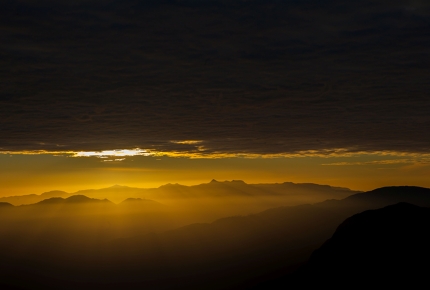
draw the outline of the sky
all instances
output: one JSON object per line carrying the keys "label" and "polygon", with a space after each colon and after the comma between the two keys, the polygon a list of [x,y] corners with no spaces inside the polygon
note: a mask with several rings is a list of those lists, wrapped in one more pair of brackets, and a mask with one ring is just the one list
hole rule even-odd
{"label": "sky", "polygon": [[0,196],[34,193],[57,189],[70,191],[88,188],[97,188],[118,184],[143,187],[155,187],[167,183],[196,184],[216,179],[224,180],[241,179],[248,183],[271,182],[312,182],[365,190],[391,185],[414,185],[430,187],[430,96],[430,2],[422,0],[375,1],[301,0],[242,0],[148,0],[90,0],[56,1],[4,0],[0,5],[0,190]]}

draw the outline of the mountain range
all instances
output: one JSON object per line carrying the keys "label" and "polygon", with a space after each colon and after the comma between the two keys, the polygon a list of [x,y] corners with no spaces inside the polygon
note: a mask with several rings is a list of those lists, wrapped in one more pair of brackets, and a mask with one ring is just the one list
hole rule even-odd
{"label": "mountain range", "polygon": [[[313,279],[315,271],[299,269],[318,269],[317,266],[305,266],[310,257],[309,265],[325,265],[324,259],[318,264],[315,257],[324,256],[314,253],[323,252],[339,234],[333,235],[342,223],[349,225],[348,218],[360,213],[407,201],[411,211],[419,211],[413,206],[430,207],[430,189],[404,186],[380,188],[372,191],[355,194],[345,198],[295,206],[283,206],[248,215],[223,218],[210,223],[195,223],[169,230],[144,231],[141,226],[129,227],[128,236],[115,234],[111,225],[124,219],[128,222],[143,219],[158,219],[151,215],[130,215],[128,220],[120,211],[113,219],[106,216],[96,210],[71,217],[65,208],[60,206],[60,215],[52,215],[54,211],[46,211],[52,205],[41,204],[14,208],[32,212],[31,217],[26,219],[22,215],[14,221],[21,227],[21,233],[11,229],[10,219],[0,227],[2,236],[10,237],[1,241],[3,251],[0,258],[1,277],[11,285],[22,286],[18,279],[11,279],[18,273],[42,289],[57,289],[60,284],[62,289],[92,289],[102,287],[106,289],[172,289],[177,285],[189,289],[269,289],[280,281],[286,284],[302,272]],[[366,235],[370,236],[386,225],[377,221],[378,215],[367,215],[368,223],[378,225]],[[393,210],[394,218],[385,219],[388,230],[390,221],[394,221],[393,229],[405,215]],[[45,222],[33,222],[37,212],[45,213]],[[8,209],[0,212],[0,219],[6,221]],[[26,244],[21,240],[26,235],[34,237]],[[149,202],[131,199],[124,203]],[[109,203],[114,209],[122,206]],[[42,228],[43,223],[51,225]],[[31,211],[35,208],[44,210]],[[124,227],[124,222],[117,230]],[[58,223],[52,221],[53,216]]]}
{"label": "mountain range", "polygon": [[91,198],[108,199],[113,202],[117,203],[121,202],[127,198],[139,198],[159,201],[174,200],[212,198],[241,197],[286,197],[287,202],[294,202],[298,204],[305,202],[316,201],[322,201],[326,199],[334,198],[339,199],[358,192],[345,188],[336,187],[307,183],[298,184],[289,182],[269,184],[248,184],[240,180],[236,180],[220,182],[213,179],[211,182],[192,186],[188,186],[177,184],[168,184],[155,188],[138,188],[116,185],[108,188],[81,190],[73,193],[69,193],[62,191],[51,191],[43,193],[39,195],[34,194],[18,196],[10,196],[0,198],[0,202],[7,202],[14,205],[33,204],[52,197],[62,197],[64,198],[75,195],[84,195]]}

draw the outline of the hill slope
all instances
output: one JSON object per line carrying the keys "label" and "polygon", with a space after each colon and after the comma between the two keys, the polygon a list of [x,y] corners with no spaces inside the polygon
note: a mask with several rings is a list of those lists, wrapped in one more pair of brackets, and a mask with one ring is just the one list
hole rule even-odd
{"label": "hill slope", "polygon": [[428,226],[430,222],[430,208],[425,208],[405,203],[399,203],[381,209],[366,211],[346,219],[338,228],[331,238],[312,254],[311,258],[304,270],[303,274],[307,281],[318,281],[318,285],[340,286],[344,281],[355,281],[361,285],[373,285],[377,284],[386,286],[390,285],[394,286],[400,282],[409,284],[426,283],[430,267],[427,262],[430,258],[430,235],[428,235]]}

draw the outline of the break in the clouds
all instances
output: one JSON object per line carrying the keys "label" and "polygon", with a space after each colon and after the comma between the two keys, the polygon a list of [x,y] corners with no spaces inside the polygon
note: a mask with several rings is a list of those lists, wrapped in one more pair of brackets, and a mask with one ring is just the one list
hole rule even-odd
{"label": "break in the clouds", "polygon": [[298,152],[371,151],[430,152],[430,80],[430,4],[426,1],[312,1],[213,1],[209,0],[157,1],[3,1],[0,5],[0,146],[3,151],[45,150],[52,151],[99,151],[123,148],[139,148],[154,152],[193,152],[197,154],[285,154]]}

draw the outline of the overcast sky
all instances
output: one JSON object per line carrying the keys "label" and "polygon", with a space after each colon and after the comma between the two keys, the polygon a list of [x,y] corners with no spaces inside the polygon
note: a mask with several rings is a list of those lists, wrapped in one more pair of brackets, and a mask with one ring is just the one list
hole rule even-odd
{"label": "overcast sky", "polygon": [[[430,3],[426,1],[248,1],[179,0],[175,1],[32,1],[4,0],[0,5],[0,147],[4,150],[100,150],[126,148],[156,149],[160,151],[199,150],[209,154],[214,152],[267,154],[342,148],[349,150],[430,152],[430,138]],[[203,140],[194,144],[179,144],[172,141]]]}
{"label": "overcast sky", "polygon": [[1,0],[0,5],[0,154],[0,196],[36,193],[55,189],[71,191],[88,188],[100,188],[117,184],[142,187],[155,187],[167,183],[195,184],[217,180],[241,179],[249,183],[272,182],[312,182],[365,190],[391,185],[417,185],[430,187],[430,11],[430,2],[417,0],[363,0],[351,1],[329,0],[76,0],[69,1],[45,0]]}

